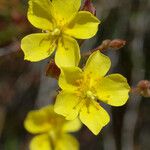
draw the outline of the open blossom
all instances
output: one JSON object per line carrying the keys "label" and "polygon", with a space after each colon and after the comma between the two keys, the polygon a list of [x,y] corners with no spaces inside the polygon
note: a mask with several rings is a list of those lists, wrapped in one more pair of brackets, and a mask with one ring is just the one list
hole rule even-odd
{"label": "open blossom", "polygon": [[76,119],[72,121],[67,121],[63,116],[59,115],[54,112],[53,105],[51,105],[38,110],[37,110],[29,112],[25,120],[24,125],[25,127],[30,133],[37,134],[31,141],[30,146],[30,150],[78,150],[79,148],[79,144],[77,140],[71,135],[66,132],[73,132],[78,131],[81,127],[81,122],[77,119]]}
{"label": "open blossom", "polygon": [[24,53],[26,60],[33,61],[39,61],[48,57],[53,53],[56,48],[55,61],[58,66],[77,66],[80,60],[80,53],[79,46],[77,42],[74,38],[79,39],[87,39],[93,37],[96,33],[98,29],[98,26],[100,22],[94,15],[87,11],[79,11],[81,4],[81,0],[29,0],[28,19],[32,25],[40,29],[42,29],[43,33],[30,34],[22,39],[21,43],[21,47]]}
{"label": "open blossom", "polygon": [[82,123],[86,125],[96,136],[104,126],[109,122],[110,118],[107,112],[102,108],[98,102],[98,100],[113,106],[120,106],[126,103],[127,99],[128,99],[128,95],[130,88],[126,80],[122,75],[118,74],[113,74],[106,76],[105,75],[108,71],[110,67],[111,63],[109,58],[98,51],[92,53],[87,62],[83,70],[77,67],[66,67],[62,68],[62,72],[59,78],[59,85],[62,90],[58,95],[56,99],[56,102],[54,106],[54,111],[59,114],[65,116],[67,120],[72,120],[79,117]]}

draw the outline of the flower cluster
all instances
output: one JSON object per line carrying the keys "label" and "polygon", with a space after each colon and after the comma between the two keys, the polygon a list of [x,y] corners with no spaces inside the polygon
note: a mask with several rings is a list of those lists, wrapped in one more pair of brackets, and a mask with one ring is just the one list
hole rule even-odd
{"label": "flower cluster", "polygon": [[[106,75],[111,65],[110,59],[98,50],[94,51],[89,57],[83,69],[78,67],[81,58],[80,53],[80,48],[77,39],[88,39],[94,36],[97,32],[100,21],[90,12],[94,11],[80,11],[81,0],[29,0],[28,19],[33,26],[42,30],[42,33],[31,34],[23,38],[21,42],[21,47],[24,53],[25,59],[31,61],[39,61],[48,57],[56,50],[54,58],[55,62],[58,67],[59,72],[56,76],[59,76],[58,81],[61,90],[57,96],[55,104],[36,111],[30,111],[25,121],[25,128],[30,132],[37,135],[32,140],[30,146],[31,150],[49,150],[53,149],[58,150],[78,150],[78,143],[75,138],[65,132],[76,131],[81,127],[80,121],[85,125],[96,135],[97,135],[104,126],[109,122],[110,118],[107,112],[102,108],[101,103],[105,103],[114,106],[120,106],[126,103],[130,89],[126,79],[121,74],[116,74]],[[90,4],[90,9],[94,10],[93,4],[88,0],[88,4]],[[54,74],[53,73],[57,67],[53,67],[50,74]],[[84,8],[89,8],[84,5]]]}

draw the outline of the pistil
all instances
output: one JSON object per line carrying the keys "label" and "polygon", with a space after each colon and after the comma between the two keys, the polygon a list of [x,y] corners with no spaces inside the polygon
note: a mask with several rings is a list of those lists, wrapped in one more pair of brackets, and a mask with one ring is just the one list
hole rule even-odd
{"label": "pistil", "polygon": [[89,89],[86,93],[87,98],[94,100],[96,99],[96,97]]}
{"label": "pistil", "polygon": [[55,28],[52,32],[53,37],[55,34],[56,36],[60,35],[61,32],[59,28]]}

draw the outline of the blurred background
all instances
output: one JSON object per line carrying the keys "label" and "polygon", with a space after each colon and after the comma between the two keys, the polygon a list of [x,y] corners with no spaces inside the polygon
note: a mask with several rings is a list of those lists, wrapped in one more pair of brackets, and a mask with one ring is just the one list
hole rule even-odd
{"label": "blurred background", "polygon": [[[39,31],[32,26],[27,20],[26,16],[28,4],[28,0],[0,0],[0,150],[28,150],[28,145],[32,136],[24,129],[23,124],[24,119],[28,112],[33,109],[39,108],[48,104],[52,101],[56,94],[56,90],[58,89],[56,80],[45,76],[45,72],[49,59],[35,63],[24,61],[23,57],[23,53],[20,48],[20,41],[25,35]],[[97,10],[97,17],[101,20],[101,24],[99,27],[99,31],[95,37],[84,42],[81,48],[84,51],[92,49],[100,45],[103,40],[120,38],[128,41],[125,47],[117,51],[107,50],[105,53],[112,59],[112,65],[110,73],[120,73],[128,79],[129,84],[133,87],[141,80],[145,79],[150,80],[150,0],[93,0]],[[80,143],[80,150],[150,150],[150,98],[144,98],[138,95],[131,94],[127,104],[121,107],[115,107],[105,106],[111,117],[111,121],[101,132],[98,136],[94,136],[85,126],[75,135],[78,139]]]}

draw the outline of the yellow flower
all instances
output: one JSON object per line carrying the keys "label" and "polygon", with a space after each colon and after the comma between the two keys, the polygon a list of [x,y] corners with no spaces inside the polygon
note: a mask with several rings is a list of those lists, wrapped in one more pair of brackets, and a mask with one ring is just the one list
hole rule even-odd
{"label": "yellow flower", "polygon": [[85,11],[79,11],[81,4],[81,0],[29,0],[28,19],[32,25],[38,28],[43,30],[43,33],[38,33],[29,35],[23,38],[21,42],[21,47],[24,53],[26,60],[33,61],[39,61],[48,57],[53,53],[56,48],[57,50],[55,56],[55,61],[58,66],[78,66],[80,58],[80,53],[79,46],[77,42],[74,38],[79,39],[87,39],[93,37],[96,33],[98,29],[98,26],[100,22],[96,17],[89,12]]}
{"label": "yellow flower", "polygon": [[79,144],[77,140],[72,136],[69,134],[66,133],[69,132],[74,132],[80,129],[81,127],[81,122],[77,119],[76,119],[72,121],[66,121],[64,117],[59,115],[54,112],[53,105],[51,105],[38,110],[37,110],[29,112],[25,120],[24,125],[27,130],[31,133],[35,134],[39,134],[40,135],[36,135],[31,141],[30,146],[30,150],[78,150],[79,148]]}
{"label": "yellow flower", "polygon": [[95,51],[89,58],[83,71],[77,67],[63,67],[62,72],[59,78],[59,85],[62,90],[58,95],[54,107],[54,111],[59,114],[65,116],[67,120],[72,120],[79,116],[80,119],[83,124],[85,124],[96,136],[104,126],[108,123],[110,119],[107,113],[99,104],[97,100],[108,104],[114,106],[120,106],[126,103],[127,99],[128,99],[128,95],[130,88],[126,80],[122,75],[118,74],[112,74],[105,77],[104,76],[108,71],[110,67],[111,63],[109,58],[98,51]]}

